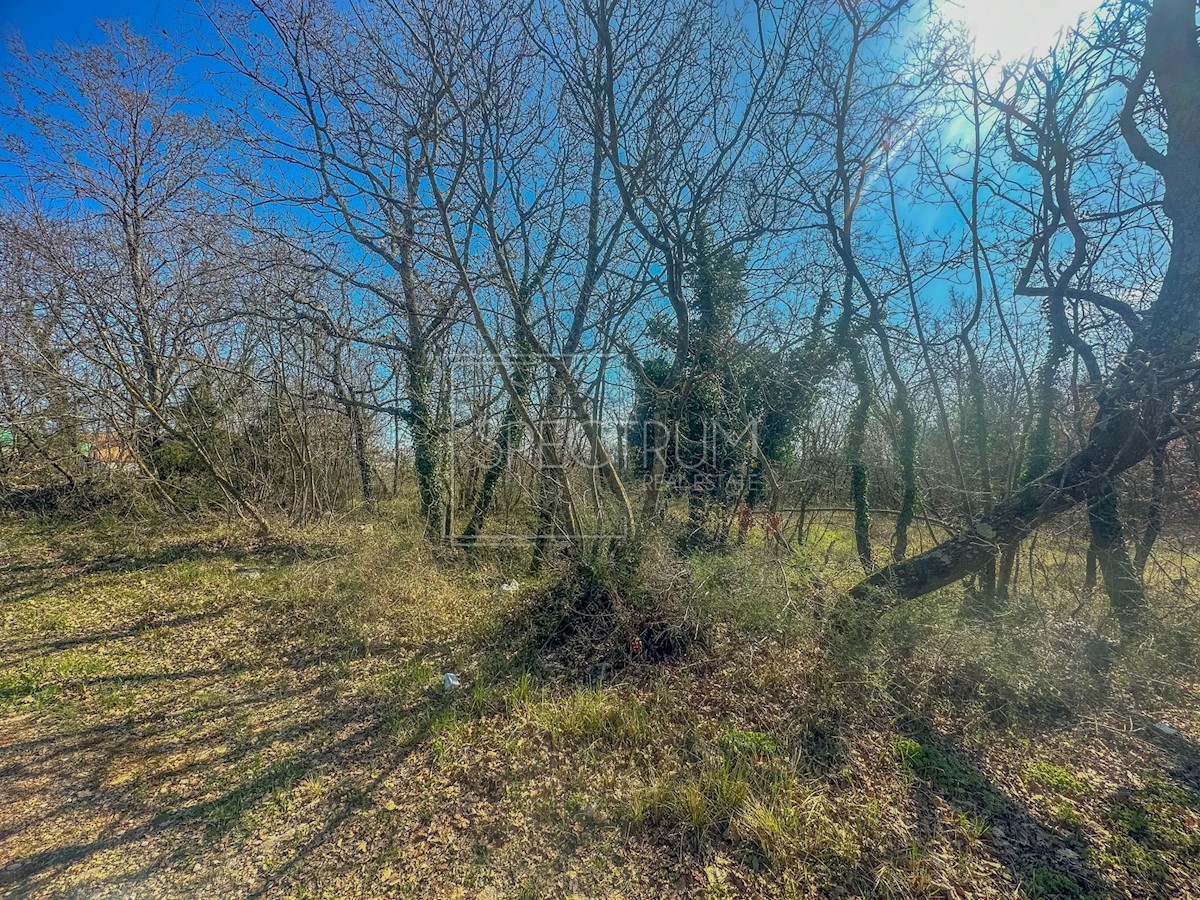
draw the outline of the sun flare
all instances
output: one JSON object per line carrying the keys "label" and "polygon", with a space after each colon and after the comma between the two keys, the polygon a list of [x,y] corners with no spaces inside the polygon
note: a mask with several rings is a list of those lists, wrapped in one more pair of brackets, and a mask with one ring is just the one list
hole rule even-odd
{"label": "sun flare", "polygon": [[1009,61],[1049,47],[1061,33],[1077,24],[1081,17],[1096,8],[1098,0],[946,0],[945,7],[948,17],[963,24],[974,38],[980,57],[998,57],[1002,61]]}

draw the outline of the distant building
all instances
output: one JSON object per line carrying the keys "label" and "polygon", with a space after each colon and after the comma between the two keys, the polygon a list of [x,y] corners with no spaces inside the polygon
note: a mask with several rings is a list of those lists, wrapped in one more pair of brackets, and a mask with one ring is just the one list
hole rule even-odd
{"label": "distant building", "polygon": [[78,446],[79,452],[91,461],[114,467],[124,467],[133,464],[134,458],[127,444],[119,434],[112,432],[100,432],[83,436]]}

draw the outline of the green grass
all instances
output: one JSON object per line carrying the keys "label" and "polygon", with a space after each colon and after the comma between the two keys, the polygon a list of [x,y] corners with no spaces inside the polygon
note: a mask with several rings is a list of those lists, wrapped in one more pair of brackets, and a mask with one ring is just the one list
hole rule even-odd
{"label": "green grass", "polygon": [[1054,804],[1050,810],[1050,814],[1056,822],[1060,822],[1066,825],[1077,827],[1084,823],[1084,817],[1077,808],[1068,802],[1060,802]]}
{"label": "green grass", "polygon": [[419,659],[409,659],[398,665],[388,667],[365,679],[360,689],[364,696],[387,703],[409,702],[424,691],[432,690],[439,682],[439,677],[432,667]]}
{"label": "green grass", "polygon": [[864,847],[880,833],[880,807],[868,801],[839,808],[816,780],[805,778],[795,770],[786,747],[773,735],[737,727],[722,727],[694,747],[695,763],[679,776],[654,779],[633,794],[627,813],[634,825],[664,828],[698,852],[707,847],[732,846],[736,858],[749,867],[784,872],[801,863],[814,878],[833,878],[852,867]]}
{"label": "green grass", "polygon": [[1034,761],[1026,770],[1025,778],[1032,785],[1057,793],[1066,797],[1076,798],[1085,796],[1092,792],[1088,782],[1059,765],[1043,761]]}
{"label": "green grass", "polygon": [[1036,868],[1030,874],[1026,883],[1026,888],[1030,897],[1034,900],[1100,900],[1096,893],[1080,885],[1078,881],[1070,875],[1050,868]]}
{"label": "green grass", "polygon": [[1111,835],[1101,856],[1121,867],[1132,876],[1149,885],[1163,885],[1167,880],[1173,865],[1200,879],[1200,795],[1162,778],[1155,777],[1148,780],[1144,788],[1128,793],[1109,809],[1106,818]]}
{"label": "green grass", "polygon": [[[25,659],[13,666],[0,669],[0,709],[25,708],[31,710],[50,712],[57,710],[65,714],[74,711],[72,701],[95,680],[114,671],[108,659],[100,651],[78,650],[71,649]],[[110,685],[96,692],[103,698],[102,702],[114,706],[120,705],[119,685]]]}
{"label": "green grass", "polygon": [[283,759],[266,765],[207,807],[204,812],[204,822],[210,837],[218,838],[236,831],[243,839],[252,835],[273,816],[287,815],[290,791],[302,779],[302,767],[294,759]]}
{"label": "green grass", "polygon": [[717,743],[729,764],[734,765],[777,757],[781,752],[781,747],[777,740],[770,735],[762,732],[747,730],[736,727],[728,727],[720,731],[717,737]]}
{"label": "green grass", "polygon": [[586,747],[598,744],[608,746],[632,748],[647,745],[653,738],[649,713],[645,705],[636,699],[626,699],[596,686],[568,691],[560,695],[550,690],[538,701],[523,700],[523,711],[529,720],[544,730],[552,745],[560,748],[568,746]]}
{"label": "green grass", "polygon": [[946,796],[951,803],[957,806],[966,806],[980,814],[983,824],[1005,812],[1005,801],[989,780],[957,755],[905,736],[896,736],[892,742],[892,749],[904,766],[916,776],[930,784]]}

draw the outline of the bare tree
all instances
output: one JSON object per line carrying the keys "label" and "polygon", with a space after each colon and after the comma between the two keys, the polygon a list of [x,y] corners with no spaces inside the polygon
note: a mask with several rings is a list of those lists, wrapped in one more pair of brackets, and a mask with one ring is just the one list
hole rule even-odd
{"label": "bare tree", "polygon": [[[1121,114],[1122,133],[1134,155],[1163,179],[1163,210],[1172,223],[1170,262],[1154,303],[1126,353],[1101,392],[1097,412],[1085,445],[1063,463],[1001,503],[966,531],[926,553],[878,572],[854,589],[860,598],[881,587],[903,598],[917,596],[962,578],[994,557],[998,549],[1029,534],[1035,528],[1079,502],[1087,502],[1094,532],[1109,550],[1123,546],[1124,536],[1115,509],[1114,477],[1134,466],[1174,434],[1177,419],[1188,412],[1175,407],[1179,390],[1192,376],[1191,365],[1200,340],[1196,325],[1200,303],[1200,81],[1200,50],[1196,38],[1196,4],[1191,0],[1156,0],[1145,13],[1131,4],[1122,12],[1144,28],[1144,49],[1128,79],[1126,99]],[[1143,615],[1141,587],[1114,554],[1101,559],[1114,609],[1127,625],[1136,628]],[[1168,134],[1166,149],[1155,147],[1146,129]]]}
{"label": "bare tree", "polygon": [[41,276],[42,314],[53,317],[60,337],[91,369],[75,378],[79,388],[107,401],[106,420],[123,434],[130,453],[148,475],[155,475],[155,450],[166,438],[184,442],[230,502],[265,531],[266,520],[241,491],[212,446],[175,411],[185,388],[195,388],[205,367],[225,365],[224,350],[237,350],[224,290],[230,285],[231,234],[227,212],[211,183],[220,177],[221,130],[211,120],[191,114],[181,61],[123,26],[106,25],[104,43],[29,55],[17,47],[19,65],[7,76],[22,130],[10,147],[22,176],[23,237]]}

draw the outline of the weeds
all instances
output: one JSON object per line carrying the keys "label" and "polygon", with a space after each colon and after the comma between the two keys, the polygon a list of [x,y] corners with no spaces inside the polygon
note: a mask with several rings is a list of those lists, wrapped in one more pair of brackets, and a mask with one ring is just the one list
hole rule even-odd
{"label": "weeds", "polygon": [[1027,768],[1026,779],[1032,784],[1053,791],[1064,796],[1076,798],[1084,796],[1091,792],[1089,784],[1084,780],[1061,766],[1043,761],[1035,761]]}
{"label": "weeds", "polygon": [[625,700],[596,688],[586,688],[571,692],[561,697],[547,698],[535,703],[527,703],[526,714],[532,722],[544,729],[554,747],[585,747],[598,743],[606,745],[632,748],[645,746],[654,738],[649,713],[643,704],[635,700]]}
{"label": "weeds", "polygon": [[[957,623],[955,598],[930,598],[837,633],[828,614],[836,593],[802,547],[794,561],[757,544],[679,559],[659,546],[615,547],[537,581],[524,576],[525,559],[480,553],[476,564],[390,529],[342,522],[293,533],[272,549],[238,541],[222,528],[176,537],[106,531],[18,532],[9,542],[27,584],[3,612],[8,642],[0,659],[0,740],[15,799],[2,813],[11,857],[35,857],[34,846],[86,845],[124,809],[164,825],[146,837],[145,855],[161,861],[201,833],[203,878],[231,860],[290,891],[369,896],[378,888],[418,896],[497,885],[498,896],[547,894],[560,883],[583,895],[664,896],[926,896],[937,895],[1098,897],[1085,864],[1116,894],[1182,896],[1200,880],[1200,800],[1149,754],[1111,749],[1084,725],[1139,689],[1183,732],[1191,732],[1189,667],[1159,647],[1098,649],[1095,626],[1043,627],[1019,605],[1013,620],[985,630]],[[1083,862],[1055,867],[1055,846],[1030,861],[1011,849],[1034,833],[1049,841],[1070,831]],[[78,884],[127,858],[98,854],[61,867]],[[70,795],[83,783],[108,792],[92,808]],[[462,675],[463,691],[441,690],[445,670]],[[520,592],[494,590],[520,570]],[[40,740],[55,751],[43,757],[25,750]],[[260,579],[237,577],[236,567],[258,568]]]}
{"label": "weeds", "polygon": [[707,845],[732,844],[738,858],[753,868],[765,867],[781,871],[801,863],[827,875],[848,869],[877,829],[869,810],[860,808],[848,816],[813,782],[800,779],[785,747],[768,734],[729,726],[695,748],[698,760],[684,776],[660,779],[633,794],[628,812],[632,822],[665,828],[676,833],[685,845],[697,850]]}

